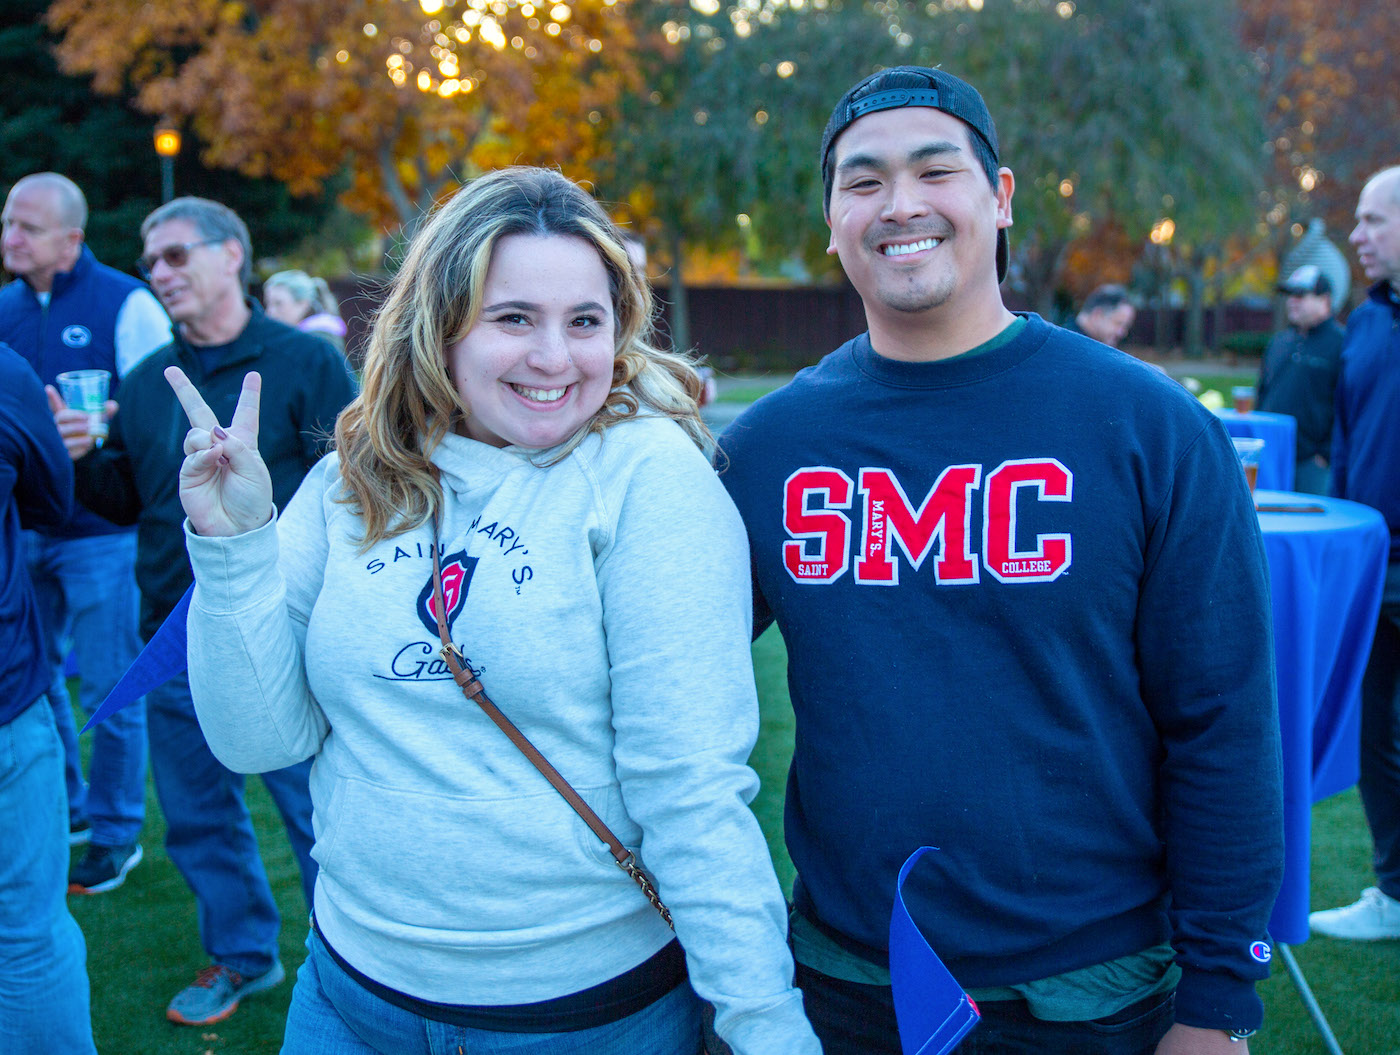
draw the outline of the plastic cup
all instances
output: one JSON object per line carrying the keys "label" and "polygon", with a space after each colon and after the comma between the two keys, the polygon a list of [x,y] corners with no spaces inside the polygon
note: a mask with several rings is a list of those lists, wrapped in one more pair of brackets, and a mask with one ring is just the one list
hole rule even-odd
{"label": "plastic cup", "polygon": [[1233,443],[1248,484],[1251,494],[1255,490],[1261,453],[1265,446],[1265,440],[1258,438],[1234,437]]}
{"label": "plastic cup", "polygon": [[1244,414],[1252,412],[1254,408],[1255,390],[1252,386],[1234,386],[1231,390],[1233,408],[1237,413]]}
{"label": "plastic cup", "polygon": [[89,431],[99,447],[108,434],[108,426],[104,414],[104,405],[108,396],[111,376],[108,371],[96,369],[63,372],[57,375],[56,380],[60,394],[69,408],[87,412],[89,416]]}

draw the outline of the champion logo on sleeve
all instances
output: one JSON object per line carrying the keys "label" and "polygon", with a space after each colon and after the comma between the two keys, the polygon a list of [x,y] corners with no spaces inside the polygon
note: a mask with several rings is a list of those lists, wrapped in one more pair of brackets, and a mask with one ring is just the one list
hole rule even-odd
{"label": "champion logo on sleeve", "polygon": [[1266,941],[1255,941],[1249,947],[1249,953],[1252,958],[1261,963],[1269,963],[1272,957],[1272,949],[1270,944]]}

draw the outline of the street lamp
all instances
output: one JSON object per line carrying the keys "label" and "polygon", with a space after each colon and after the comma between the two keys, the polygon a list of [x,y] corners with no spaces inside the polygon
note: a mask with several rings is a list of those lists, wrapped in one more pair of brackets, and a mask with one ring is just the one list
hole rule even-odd
{"label": "street lamp", "polygon": [[154,147],[161,160],[162,190],[162,202],[169,202],[174,196],[173,163],[181,148],[181,137],[178,130],[168,125],[161,125],[156,128],[154,135]]}

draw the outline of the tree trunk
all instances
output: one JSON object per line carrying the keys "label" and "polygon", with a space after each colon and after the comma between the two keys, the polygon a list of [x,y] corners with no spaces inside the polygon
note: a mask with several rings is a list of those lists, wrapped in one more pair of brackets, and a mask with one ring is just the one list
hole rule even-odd
{"label": "tree trunk", "polygon": [[688,303],[683,274],[683,238],[678,230],[669,231],[671,256],[670,297],[671,307],[670,316],[672,349],[678,352],[687,352],[692,351],[691,345]]}
{"label": "tree trunk", "polygon": [[1199,250],[1193,250],[1189,255],[1186,275],[1188,294],[1185,340],[1185,355],[1190,358],[1201,358],[1204,354],[1205,279],[1204,274],[1205,254]]}

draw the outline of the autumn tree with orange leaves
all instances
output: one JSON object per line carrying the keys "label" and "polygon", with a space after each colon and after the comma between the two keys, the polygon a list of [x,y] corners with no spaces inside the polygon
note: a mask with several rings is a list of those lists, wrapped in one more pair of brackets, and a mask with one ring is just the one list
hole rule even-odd
{"label": "autumn tree with orange leaves", "polygon": [[348,167],[353,180],[342,198],[347,207],[388,227],[411,227],[434,200],[476,172],[515,163],[556,165],[573,178],[587,178],[598,155],[604,115],[636,78],[630,54],[634,38],[624,5],[612,0],[355,0],[333,3],[315,0],[111,0],[53,0],[47,21],[61,37],[56,54],[65,72],[91,74],[96,91],[112,93],[135,87],[137,105],[148,113],[181,122],[198,140],[205,164],[280,179],[296,193],[315,191]]}
{"label": "autumn tree with orange leaves", "polygon": [[1270,171],[1269,187],[1260,195],[1260,232],[1279,252],[1315,217],[1326,219],[1333,240],[1341,240],[1349,229],[1359,189],[1371,173],[1400,159],[1400,99],[1395,90],[1394,58],[1400,50],[1400,21],[1389,6],[1365,0],[1339,0],[1323,5],[1304,0],[1238,0],[1243,20],[1241,34],[1261,77],[1261,94],[1268,132],[1263,161]]}

